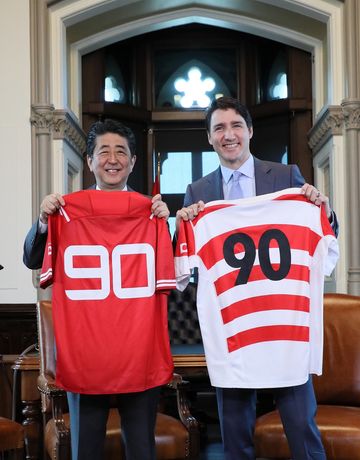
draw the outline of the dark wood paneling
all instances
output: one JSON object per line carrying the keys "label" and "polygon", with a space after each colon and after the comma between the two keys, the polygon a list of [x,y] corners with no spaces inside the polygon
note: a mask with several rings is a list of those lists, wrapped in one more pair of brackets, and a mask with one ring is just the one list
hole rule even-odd
{"label": "dark wood paneling", "polygon": [[0,304],[0,354],[19,354],[31,345],[37,342],[36,308],[36,304]]}

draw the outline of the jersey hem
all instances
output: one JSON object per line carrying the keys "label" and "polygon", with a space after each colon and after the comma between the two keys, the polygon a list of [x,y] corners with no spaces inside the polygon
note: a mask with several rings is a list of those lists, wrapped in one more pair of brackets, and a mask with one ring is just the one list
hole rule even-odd
{"label": "jersey hem", "polygon": [[166,384],[170,383],[173,377],[173,368],[171,372],[167,377],[154,383],[140,387],[126,387],[126,388],[110,390],[105,392],[100,392],[98,388],[98,390],[88,390],[72,387],[65,386],[60,383],[56,381],[56,385],[60,388],[68,392],[79,394],[97,395],[116,394],[122,394],[142,392],[160,386],[168,385]]}

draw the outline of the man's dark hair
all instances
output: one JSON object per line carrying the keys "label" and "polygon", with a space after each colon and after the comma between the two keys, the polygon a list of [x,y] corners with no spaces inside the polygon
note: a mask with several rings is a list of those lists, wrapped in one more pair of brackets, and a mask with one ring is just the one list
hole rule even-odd
{"label": "man's dark hair", "polygon": [[224,110],[233,109],[237,113],[243,117],[245,121],[248,128],[252,128],[253,124],[252,123],[252,119],[247,107],[240,103],[237,99],[228,96],[224,96],[213,100],[209,106],[206,111],[206,119],[205,117],[206,127],[207,131],[210,132],[211,122],[211,118],[214,111],[219,109]]}
{"label": "man's dark hair", "polygon": [[126,139],[128,143],[131,155],[134,156],[135,154],[136,143],[134,134],[132,130],[120,122],[110,119],[106,119],[103,121],[97,121],[91,126],[87,136],[87,142],[86,147],[87,155],[92,159],[94,151],[97,137],[108,133],[112,133],[117,134]]}

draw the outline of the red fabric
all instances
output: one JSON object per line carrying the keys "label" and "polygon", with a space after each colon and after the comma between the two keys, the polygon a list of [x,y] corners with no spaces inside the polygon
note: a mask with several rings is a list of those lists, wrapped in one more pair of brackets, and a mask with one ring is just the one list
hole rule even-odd
{"label": "red fabric", "polygon": [[325,209],[314,205],[303,196],[299,187],[270,194],[235,200],[219,200],[207,203],[203,212],[191,221],[182,221],[178,235],[175,262],[179,288],[183,289],[188,281],[193,268],[198,267],[197,307],[211,385],[216,387],[233,388],[272,388],[299,385],[307,381],[309,373],[322,374],[323,325],[322,310],[324,275],[330,275],[338,258],[338,244],[325,213]]}
{"label": "red fabric", "polygon": [[53,312],[57,354],[56,380],[58,385],[66,390],[78,393],[99,394],[136,392],[167,383],[171,380],[173,371],[167,327],[167,295],[174,286],[174,268],[171,239],[164,219],[151,218],[151,203],[149,199],[135,192],[106,192],[89,190],[74,193],[64,197],[66,204],[59,214],[50,216],[47,244],[40,278],[42,288],[53,283]]}

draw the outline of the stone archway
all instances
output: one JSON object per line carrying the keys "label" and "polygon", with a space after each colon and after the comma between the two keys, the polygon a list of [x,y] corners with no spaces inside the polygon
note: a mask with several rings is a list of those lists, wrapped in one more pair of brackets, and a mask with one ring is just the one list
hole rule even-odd
{"label": "stone archway", "polygon": [[[280,8],[285,16],[290,15],[290,20],[285,25],[278,17],[256,17],[249,11],[214,9],[211,1],[206,5],[184,0],[175,10],[155,10],[153,1],[111,0],[105,3],[98,0],[81,0],[70,2],[40,0],[30,4],[33,10],[32,19],[33,69],[33,111],[41,115],[42,124],[33,121],[34,136],[37,140],[33,153],[33,171],[37,181],[33,189],[34,216],[39,203],[39,198],[54,187],[45,171],[55,171],[48,152],[56,148],[59,156],[62,152],[61,143],[54,147],[54,126],[62,125],[64,129],[55,133],[60,141],[68,141],[67,136],[72,132],[72,138],[80,140],[82,136],[79,127],[79,110],[80,64],[81,55],[92,49],[147,31],[193,21],[241,30],[292,44],[312,51],[314,58],[314,113],[318,114],[310,140],[315,153],[314,164],[319,182],[324,181],[322,165],[327,164],[333,198],[333,206],[337,209],[343,232],[352,240],[350,245],[340,237],[342,256],[336,273],[336,290],[345,292],[349,287],[351,293],[360,293],[360,253],[355,236],[360,223],[360,214],[353,209],[360,192],[354,176],[349,183],[346,177],[347,171],[353,170],[358,177],[359,169],[356,158],[359,124],[356,114],[359,109],[360,90],[356,84],[345,85],[344,80],[357,81],[356,63],[349,66],[351,75],[347,75],[343,60],[346,52],[349,60],[359,62],[359,57],[354,55],[359,34],[355,19],[360,17],[359,4],[354,0],[331,2],[327,0],[318,0],[315,8],[310,0],[295,1],[275,0],[257,0],[257,8]],[[131,13],[122,15],[121,24],[96,31],[86,26],[96,17],[111,15],[117,5]],[[333,131],[334,110],[342,113],[337,131]],[[352,188],[356,191],[351,214],[347,205]],[[315,22],[323,25],[326,32],[321,36],[314,31]],[[308,21],[302,29],[291,28],[296,18],[300,21]],[[134,3],[140,4],[141,14],[134,16]],[[351,151],[345,156],[345,138],[346,134]],[[54,172],[57,183],[61,183],[61,174]],[[80,143],[72,148],[81,151]],[[323,161],[324,155],[328,155],[328,161]],[[46,48],[50,38],[51,48]],[[324,150],[324,144],[331,147]],[[41,157],[42,167],[38,166]],[[343,158],[349,159],[347,165]]]}

